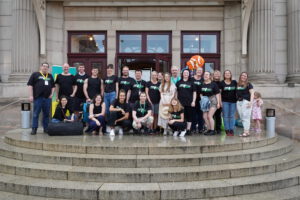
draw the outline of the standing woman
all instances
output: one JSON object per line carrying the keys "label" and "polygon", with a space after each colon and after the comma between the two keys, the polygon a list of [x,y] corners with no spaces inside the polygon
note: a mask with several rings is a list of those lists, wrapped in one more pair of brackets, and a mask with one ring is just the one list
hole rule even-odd
{"label": "standing woman", "polygon": [[213,118],[214,114],[219,107],[220,109],[220,91],[216,83],[211,80],[211,76],[210,72],[205,72],[204,75],[204,81],[201,88],[201,103],[200,101],[202,112],[203,110],[203,117],[205,121],[207,128],[208,131],[203,134],[208,135],[215,135],[215,123]]}
{"label": "standing woman", "polygon": [[[195,114],[195,110],[196,92],[196,88],[194,84],[190,78],[190,72],[188,69],[184,69],[182,73],[182,79],[176,83],[177,91],[177,96],[180,102],[184,108],[184,115],[187,122],[187,134],[190,134],[191,125]],[[185,135],[181,135],[179,136],[183,136]]]}
{"label": "standing woman", "polygon": [[156,131],[157,127],[158,115],[159,106],[160,96],[160,92],[159,90],[160,84],[158,81],[157,76],[158,78],[158,73],[155,71],[153,71],[151,75],[151,79],[146,85],[146,93],[148,101],[151,104],[152,108],[152,112],[154,119],[153,124],[153,128],[152,126],[153,131]]}
{"label": "standing woman", "polygon": [[103,129],[105,126],[105,103],[104,103],[101,95],[99,94],[97,94],[93,99],[92,103],[89,107],[89,117],[90,121],[89,122],[89,126],[88,130],[93,132],[92,133],[93,135],[98,134],[101,127]]}
{"label": "standing woman", "polygon": [[240,74],[239,80],[237,86],[236,95],[237,93],[237,109],[241,120],[243,125],[244,131],[240,136],[245,137],[249,136],[250,134],[249,130],[250,128],[250,121],[252,108],[252,104],[254,97],[254,92],[252,84],[248,81],[248,75],[245,71]]}
{"label": "standing woman", "polygon": [[169,107],[171,103],[172,98],[175,96],[176,90],[176,86],[171,81],[171,77],[170,73],[165,73],[160,86],[160,94],[161,98],[159,104],[159,108],[158,125],[164,129],[164,135],[167,135],[167,130],[169,117],[168,113]]}
{"label": "standing woman", "polygon": [[[221,118],[222,112],[222,101],[220,101],[220,108],[217,109],[214,115],[215,123],[216,133],[219,134],[221,133],[222,117]],[[215,70],[213,74],[213,80],[218,86],[220,90],[221,84],[221,72],[219,70]]]}
{"label": "standing woman", "polygon": [[87,102],[91,102],[97,94],[99,94],[103,95],[103,81],[99,76],[99,70],[97,67],[93,67],[92,70],[91,77],[85,79],[83,88],[85,97],[86,97]]}
{"label": "standing woman", "polygon": [[222,109],[224,122],[225,130],[227,136],[234,136],[235,117],[236,107],[236,92],[237,82],[234,80],[232,80],[232,74],[230,70],[225,70],[223,76],[224,80],[220,83],[220,87],[222,103]]}

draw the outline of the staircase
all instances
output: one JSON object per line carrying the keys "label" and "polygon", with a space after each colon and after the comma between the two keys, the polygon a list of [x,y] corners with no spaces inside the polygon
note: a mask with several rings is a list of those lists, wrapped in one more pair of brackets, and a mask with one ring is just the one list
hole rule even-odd
{"label": "staircase", "polygon": [[216,136],[191,136],[183,140],[166,137],[127,136],[111,138],[104,136],[60,137],[50,137],[41,133],[36,136],[31,136],[28,131],[23,131],[19,129],[7,133],[0,141],[0,199],[32,200],[39,199],[80,199],[84,200],[93,199],[105,200],[116,199],[128,199],[132,200],[153,199],[241,199],[300,199],[300,145],[287,138],[279,136],[273,137],[267,137],[255,136],[247,138]]}

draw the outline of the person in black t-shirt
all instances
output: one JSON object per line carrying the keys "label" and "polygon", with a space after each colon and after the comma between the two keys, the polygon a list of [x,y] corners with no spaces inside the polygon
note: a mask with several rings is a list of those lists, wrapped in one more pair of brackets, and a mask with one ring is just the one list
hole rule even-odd
{"label": "person in black t-shirt", "polygon": [[180,137],[184,137],[186,133],[186,123],[184,120],[184,110],[178,99],[174,98],[171,101],[171,106],[170,104],[169,110],[170,118],[168,122],[169,127],[174,131],[173,136],[177,136],[179,133],[180,131]]}
{"label": "person in black t-shirt", "polygon": [[[136,102],[133,108],[132,114],[133,120],[133,121],[132,125],[135,130],[139,130],[143,127],[149,128],[150,129],[152,125],[153,121],[153,117],[151,116],[152,112],[151,105],[145,100],[147,99],[146,94],[145,92],[141,92],[139,96],[139,101]],[[148,131],[149,130],[145,131],[148,132]]]}
{"label": "person in black t-shirt", "polygon": [[205,121],[207,128],[208,131],[203,134],[207,135],[214,135],[215,133],[215,123],[213,117],[215,112],[219,107],[220,109],[220,91],[217,84],[211,80],[211,76],[210,72],[205,72],[204,75],[204,81],[201,87],[201,103],[200,101],[202,112],[203,110],[203,117]]}
{"label": "person in black t-shirt", "polygon": [[[98,134],[99,134],[101,128],[104,129],[105,129],[105,104],[101,95],[99,94],[97,94],[93,99],[92,104],[90,104],[89,109],[89,127],[87,132],[93,131],[92,132],[93,135]],[[102,129],[102,133],[103,135],[103,131]]]}
{"label": "person in black t-shirt", "polygon": [[145,92],[146,84],[147,83],[143,80],[142,79],[142,71],[140,70],[136,70],[135,73],[135,81],[134,79],[133,84],[131,90],[130,98],[129,101],[132,108],[139,99],[139,96],[141,92]]}
{"label": "person in black t-shirt", "polygon": [[196,88],[189,76],[190,76],[190,73],[188,69],[184,69],[182,73],[182,79],[180,80],[176,83],[177,91],[177,96],[180,102],[184,108],[184,112],[185,118],[187,122],[187,134],[190,134],[191,124],[193,120],[195,107],[196,95]]}
{"label": "person in black t-shirt", "polygon": [[192,128],[191,128],[193,132],[196,132],[197,126],[198,124],[198,133],[200,133],[200,134],[204,132],[204,124],[203,113],[200,107],[200,100],[201,86],[203,82],[203,77],[202,79],[203,72],[203,68],[199,67],[198,69],[197,67],[196,73],[192,79],[191,79],[194,84],[196,88],[196,98],[195,115],[194,120],[192,123]]}
{"label": "person in black t-shirt", "polygon": [[128,66],[124,66],[122,69],[122,76],[118,79],[119,81],[119,90],[123,89],[126,93],[126,101],[128,104],[130,96],[132,87],[134,83],[134,79],[130,77],[129,76],[129,68]]}
{"label": "person in black t-shirt", "polygon": [[[222,101],[220,101],[220,108],[217,109],[214,115],[215,122],[215,126],[216,134],[221,134],[222,117],[221,114],[222,116]],[[220,90],[221,82],[221,72],[219,70],[215,70],[213,74],[213,80],[218,86]]]}
{"label": "person in black t-shirt", "polygon": [[67,106],[68,101],[66,96],[61,96],[58,104],[55,110],[55,112],[53,116],[51,121],[54,123],[65,122],[73,122],[74,120],[74,115],[72,109],[69,109]]}
{"label": "person in black t-shirt", "polygon": [[152,129],[155,130],[157,129],[158,114],[160,98],[160,94],[159,87],[160,89],[160,84],[157,79],[157,73],[156,71],[152,71],[151,75],[151,79],[146,85],[146,93],[148,101],[151,105],[152,107],[152,112],[154,119],[153,125]]}
{"label": "person in black t-shirt", "polygon": [[237,86],[236,95],[237,93],[237,109],[241,120],[243,125],[244,131],[240,136],[246,137],[250,135],[249,128],[250,130],[250,121],[252,109],[252,105],[254,97],[254,92],[252,84],[248,81],[248,75],[246,72],[242,72],[239,78],[239,80]]}
{"label": "person in black t-shirt", "polygon": [[118,131],[120,136],[121,135],[123,134],[123,129],[129,130],[131,126],[131,122],[129,119],[129,117],[130,107],[128,103],[126,103],[126,93],[124,90],[120,90],[119,93],[118,99],[115,99],[113,103],[110,106],[110,115],[108,120],[108,124],[110,127],[111,128],[110,135],[115,135],[115,129],[114,131],[115,126],[120,126],[119,131]]}
{"label": "person in black t-shirt", "polygon": [[227,136],[234,136],[235,119],[236,107],[236,94],[237,82],[234,80],[232,80],[232,74],[230,70],[225,70],[223,75],[224,79],[221,83],[220,86],[221,95],[222,103],[222,108],[223,116],[225,131]]}
{"label": "person in black t-shirt", "polygon": [[75,84],[76,84],[74,88],[73,93],[71,96],[72,97],[74,97],[74,107],[73,107],[75,115],[78,117],[80,111],[81,113],[82,109],[82,105],[86,100],[83,89],[84,81],[89,77],[85,72],[85,66],[82,64],[78,66],[78,72],[75,76],[74,78],[75,80]]}
{"label": "person in black t-shirt", "polygon": [[[72,95],[76,84],[74,76],[70,73],[69,72],[69,68],[70,68],[69,64],[65,63],[63,66],[63,71],[62,73],[57,75],[55,82],[56,88],[56,96],[57,100],[60,99],[61,96],[66,96],[68,99],[69,100],[71,95]],[[69,104],[71,103],[70,101]]]}
{"label": "person in black t-shirt", "polygon": [[47,63],[42,63],[40,67],[40,71],[32,73],[27,84],[29,88],[29,92],[30,94],[29,99],[34,105],[32,119],[32,129],[31,134],[34,135],[36,134],[38,126],[38,121],[41,110],[43,111],[43,124],[44,132],[47,133],[48,131],[49,115],[51,103],[51,101],[55,87],[54,80],[51,74],[49,73],[48,72],[49,68],[49,64]]}
{"label": "person in black t-shirt", "polygon": [[99,76],[99,70],[97,67],[93,67],[92,70],[91,77],[85,79],[83,89],[86,99],[87,102],[91,102],[94,97],[98,94],[103,95],[103,81]]}

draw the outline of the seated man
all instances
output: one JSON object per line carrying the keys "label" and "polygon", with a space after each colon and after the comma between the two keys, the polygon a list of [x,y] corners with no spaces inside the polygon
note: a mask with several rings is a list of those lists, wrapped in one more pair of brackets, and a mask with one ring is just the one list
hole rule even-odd
{"label": "seated man", "polygon": [[119,131],[118,131],[120,136],[121,135],[123,134],[123,129],[129,130],[131,126],[131,122],[129,119],[130,104],[126,103],[126,93],[124,90],[120,90],[118,97],[110,106],[109,111],[110,109],[110,115],[108,121],[108,125],[109,125],[111,129],[110,134],[111,136],[115,135],[115,126],[120,126]]}
{"label": "seated man", "polygon": [[133,108],[132,114],[133,120],[132,126],[136,131],[141,129],[142,127],[146,128],[145,130],[145,134],[146,133],[152,134],[149,131],[151,127],[153,122],[153,118],[151,115],[152,111],[152,107],[151,106],[146,100],[147,99],[146,94],[145,92],[141,92],[139,96],[139,101],[136,102]]}

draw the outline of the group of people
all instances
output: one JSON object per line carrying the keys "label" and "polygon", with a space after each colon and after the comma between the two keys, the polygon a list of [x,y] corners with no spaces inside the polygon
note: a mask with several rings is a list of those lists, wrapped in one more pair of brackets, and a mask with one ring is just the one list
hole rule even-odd
{"label": "group of people", "polygon": [[242,122],[244,131],[240,136],[246,137],[250,135],[250,126],[251,116],[255,120],[256,132],[260,132],[261,110],[262,101],[259,93],[253,91],[253,86],[248,80],[248,76],[246,72],[241,73],[238,81],[233,80],[231,70],[225,70],[221,81],[221,72],[217,70],[212,73],[203,70],[203,68],[198,68],[193,75],[187,68],[181,70],[175,66],[171,67],[171,73],[151,72],[151,80],[147,82],[142,79],[142,70],[135,70],[135,78],[129,77],[129,66],[123,66],[121,70],[121,77],[114,76],[114,67],[111,63],[107,67],[107,72],[104,79],[99,78],[99,68],[92,68],[90,77],[86,74],[84,65],[79,65],[75,76],[71,74],[67,62],[63,66],[63,72],[57,76],[55,81],[49,71],[49,63],[43,63],[40,67],[40,71],[32,74],[28,82],[30,98],[34,103],[32,126],[32,135],[37,133],[39,113],[43,110],[43,131],[47,133],[52,95],[56,92],[56,97],[59,102],[51,119],[52,123],[67,122],[74,122],[82,119],[83,105],[88,105],[88,126],[86,132],[115,135],[115,133],[122,134],[133,129],[135,133],[155,134],[161,131],[165,135],[170,135],[183,137],[188,134],[197,133],[208,135],[220,134],[222,121],[224,122],[225,131],[228,136],[233,136],[236,119],[236,108]]}

